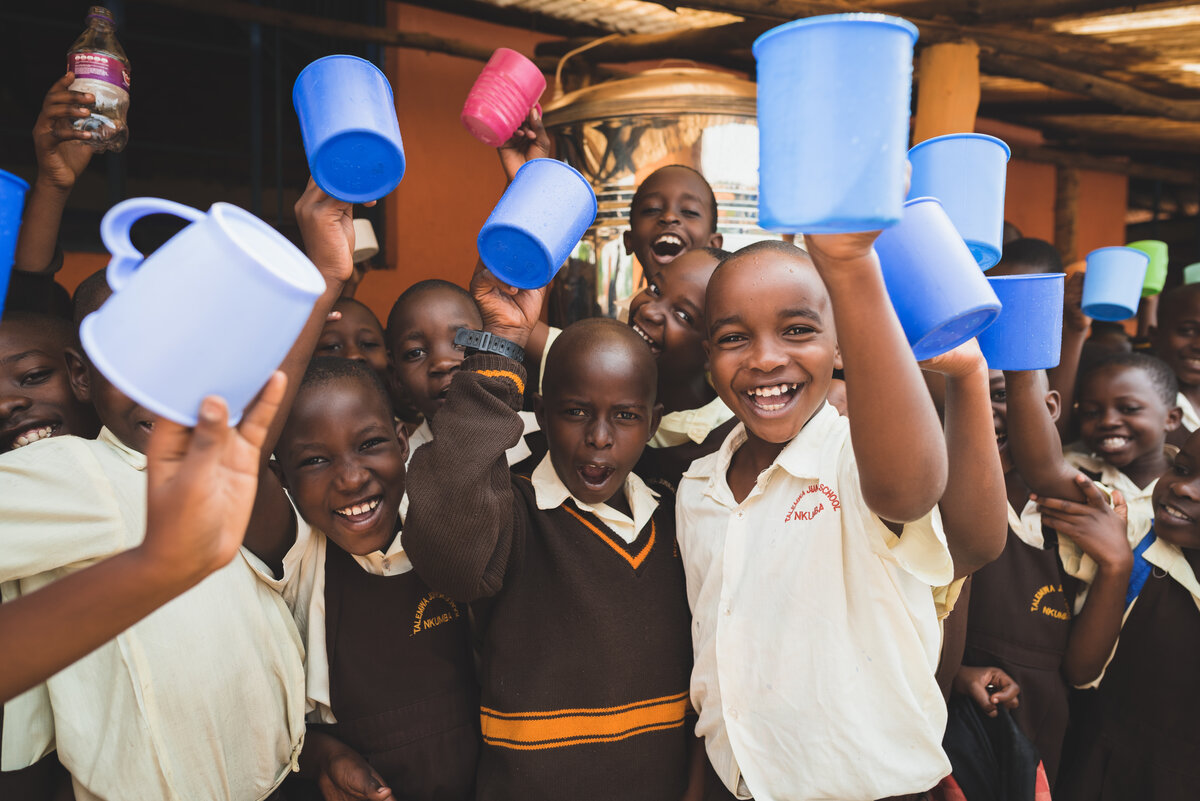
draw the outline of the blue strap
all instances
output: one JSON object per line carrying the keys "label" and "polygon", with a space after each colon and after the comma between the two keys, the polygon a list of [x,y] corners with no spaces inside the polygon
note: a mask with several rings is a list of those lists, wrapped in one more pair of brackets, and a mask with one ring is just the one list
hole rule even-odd
{"label": "blue strap", "polygon": [[1125,601],[1125,607],[1128,608],[1138,596],[1150,574],[1153,566],[1144,557],[1144,553],[1156,538],[1153,527],[1147,533],[1133,551],[1134,560]]}

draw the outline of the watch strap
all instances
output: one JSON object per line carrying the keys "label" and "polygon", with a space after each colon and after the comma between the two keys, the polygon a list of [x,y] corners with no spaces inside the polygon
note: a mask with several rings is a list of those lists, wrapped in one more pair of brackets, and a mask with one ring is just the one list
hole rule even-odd
{"label": "watch strap", "polygon": [[500,355],[514,360],[520,363],[524,361],[525,352],[522,347],[511,341],[494,335],[489,332],[474,330],[463,327],[457,330],[454,340],[454,344],[462,347],[466,350]]}

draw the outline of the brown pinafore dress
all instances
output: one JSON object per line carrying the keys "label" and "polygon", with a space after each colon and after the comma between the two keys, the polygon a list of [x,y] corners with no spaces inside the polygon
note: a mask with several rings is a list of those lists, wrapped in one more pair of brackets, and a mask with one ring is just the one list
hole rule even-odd
{"label": "brown pinafore dress", "polygon": [[1011,712],[1014,720],[1038,751],[1052,787],[1057,773],[1068,720],[1069,689],[1060,671],[1070,632],[1071,608],[1069,592],[1065,592],[1054,532],[1045,529],[1046,547],[1039,549],[1024,542],[1013,530],[1015,514],[1011,514],[1006,546],[998,558],[973,574],[963,665],[999,668],[1010,675],[1021,688],[1019,707]]}
{"label": "brown pinafore dress", "polygon": [[385,780],[398,801],[468,801],[472,799],[480,738],[479,701],[466,607],[430,590],[414,571],[392,576],[375,576],[364,571],[349,554],[331,542],[326,547],[326,636],[329,664],[331,708],[339,723],[319,727],[360,753]]}
{"label": "brown pinafore dress", "polygon": [[1196,689],[1200,670],[1200,611],[1189,591],[1156,567],[1147,579],[1122,628],[1116,652],[1095,695],[1097,725],[1073,728],[1071,758],[1064,763],[1055,801],[1195,801],[1200,795],[1200,692]]}

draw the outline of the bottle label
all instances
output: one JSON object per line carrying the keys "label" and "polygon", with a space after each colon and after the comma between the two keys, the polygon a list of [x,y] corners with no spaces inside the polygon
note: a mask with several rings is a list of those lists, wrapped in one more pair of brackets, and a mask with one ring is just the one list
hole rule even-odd
{"label": "bottle label", "polygon": [[120,60],[101,53],[91,52],[68,53],[68,69],[75,74],[76,80],[83,79],[105,81],[128,92],[130,85],[130,76],[125,66]]}

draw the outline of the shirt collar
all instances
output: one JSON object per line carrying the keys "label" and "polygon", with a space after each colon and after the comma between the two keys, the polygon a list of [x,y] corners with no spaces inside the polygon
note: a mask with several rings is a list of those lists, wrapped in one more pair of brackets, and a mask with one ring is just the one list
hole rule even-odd
{"label": "shirt collar", "polygon": [[1200,584],[1190,564],[1180,548],[1157,537],[1144,553],[1146,561],[1158,567],[1164,571],[1191,593],[1196,604],[1200,609]]}
{"label": "shirt collar", "polygon": [[[630,520],[627,516],[605,503],[590,505],[574,497],[559,477],[553,465],[548,452],[531,475],[531,482],[534,488],[537,507],[541,510],[556,509],[570,498],[580,510],[592,513],[607,523],[611,520]],[[625,479],[624,490],[633,514],[632,521],[634,533],[640,532],[649,521],[658,505],[658,495],[645,484],[632,470]]]}
{"label": "shirt collar", "polygon": [[115,450],[122,460],[139,471],[145,471],[147,463],[146,455],[124,444],[108,427],[102,427],[97,439],[107,444]]}
{"label": "shirt collar", "polygon": [[663,415],[652,444],[658,443],[657,447],[668,447],[674,444],[679,444],[687,439],[697,444],[702,444],[712,431],[733,417],[733,413],[720,398],[716,397],[709,403],[699,408],[673,412]]}
{"label": "shirt collar", "polygon": [[[1079,449],[1074,452],[1074,460],[1080,468],[1092,473],[1099,474],[1101,483],[1121,491],[1127,501],[1138,499],[1150,499],[1158,479],[1153,480],[1144,487],[1138,487],[1122,472],[1097,455]],[[1164,446],[1164,453],[1169,464],[1173,462],[1179,448],[1169,444]]]}
{"label": "shirt collar", "polygon": [[1190,432],[1200,427],[1200,416],[1186,395],[1181,392],[1177,393],[1176,405],[1182,410],[1182,423]]}

